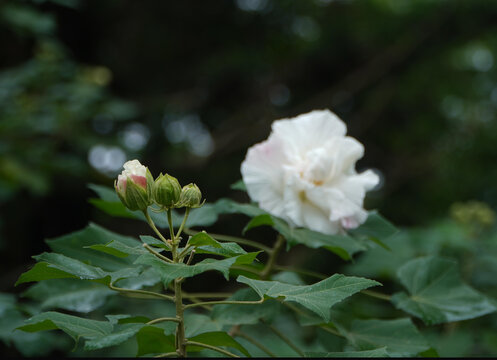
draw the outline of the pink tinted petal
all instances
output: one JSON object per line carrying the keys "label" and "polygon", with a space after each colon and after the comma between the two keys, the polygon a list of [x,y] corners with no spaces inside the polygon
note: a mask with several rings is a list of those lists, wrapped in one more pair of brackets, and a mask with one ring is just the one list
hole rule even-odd
{"label": "pink tinted petal", "polygon": [[144,189],[148,188],[147,187],[147,181],[146,177],[142,176],[134,175],[132,175],[130,176],[134,183],[138,185]]}

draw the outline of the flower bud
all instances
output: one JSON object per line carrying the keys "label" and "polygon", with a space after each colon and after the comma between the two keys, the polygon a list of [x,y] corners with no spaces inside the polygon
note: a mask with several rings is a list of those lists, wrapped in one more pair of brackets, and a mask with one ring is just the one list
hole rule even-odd
{"label": "flower bud", "polygon": [[176,178],[171,176],[167,174],[163,175],[161,173],[155,181],[153,191],[155,202],[159,205],[163,206],[166,208],[172,208],[179,201],[181,192],[181,186]]}
{"label": "flower bud", "polygon": [[177,207],[182,207],[197,208],[203,205],[201,202],[202,195],[200,190],[196,184],[191,183],[184,186],[182,189],[179,201]]}
{"label": "flower bud", "polygon": [[128,209],[133,211],[138,210],[145,210],[148,206],[152,204],[153,196],[152,198],[153,180],[150,171],[137,160],[132,160],[127,162],[123,165],[124,169],[122,173],[118,177],[117,181],[115,181],[114,186],[118,196],[122,202]]}

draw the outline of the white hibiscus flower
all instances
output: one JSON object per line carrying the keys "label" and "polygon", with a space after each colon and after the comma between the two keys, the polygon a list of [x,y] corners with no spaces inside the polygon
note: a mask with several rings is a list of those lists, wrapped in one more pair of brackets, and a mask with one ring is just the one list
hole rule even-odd
{"label": "white hibiscus flower", "polygon": [[241,166],[241,173],[249,195],[264,210],[287,221],[292,226],[302,227],[328,234],[336,234],[357,227],[367,219],[367,211],[363,209],[363,202],[366,192],[376,186],[380,179],[371,169],[359,174],[355,171],[355,162],[364,155],[364,146],[353,138],[346,136],[346,124],[329,110],[320,110],[300,115],[294,118],[274,121],[272,125],[272,131],[268,139],[250,148]]}

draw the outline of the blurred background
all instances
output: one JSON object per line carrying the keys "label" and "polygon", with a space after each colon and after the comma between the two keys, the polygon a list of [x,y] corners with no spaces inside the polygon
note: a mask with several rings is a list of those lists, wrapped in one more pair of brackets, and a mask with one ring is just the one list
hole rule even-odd
{"label": "blurred background", "polygon": [[[448,215],[451,204],[475,199],[497,207],[497,1],[482,0],[293,0],[153,1],[3,0],[0,4],[0,246],[2,256],[0,291],[19,292],[12,285],[33,261],[30,257],[47,249],[43,240],[83,228],[90,220],[123,233],[140,233],[133,222],[111,218],[89,205],[87,198],[96,196],[87,186],[90,182],[110,186],[126,160],[137,158],[156,175],[162,171],[176,176],[182,184],[197,182],[209,203],[225,196],[248,202],[246,195],[229,187],[241,177],[239,169],[249,146],[267,138],[273,120],[327,107],[346,121],[349,135],[364,143],[366,152],[356,169],[374,168],[383,178],[380,188],[368,195],[366,207],[377,210],[398,226],[421,226]],[[225,223],[217,232],[240,232],[240,224]]]}

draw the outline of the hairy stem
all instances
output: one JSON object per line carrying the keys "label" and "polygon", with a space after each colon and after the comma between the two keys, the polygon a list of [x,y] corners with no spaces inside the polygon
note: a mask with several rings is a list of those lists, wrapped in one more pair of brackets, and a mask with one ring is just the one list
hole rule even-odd
{"label": "hairy stem", "polygon": [[138,294],[145,295],[153,297],[166,299],[170,301],[174,301],[175,297],[167,295],[148,291],[143,290],[139,290],[120,288],[115,286],[111,283],[107,286],[111,289],[119,292],[125,294],[129,293],[130,294]]}
{"label": "hairy stem", "polygon": [[179,319],[175,317],[165,317],[161,318],[158,318],[150,321],[145,324],[150,325],[157,323],[169,321],[174,322],[179,322]]}
{"label": "hairy stem", "polygon": [[270,275],[272,271],[275,264],[277,258],[279,254],[282,249],[285,242],[285,238],[280,234],[279,234],[271,252],[270,251],[270,256],[267,263],[265,267],[261,273],[261,279],[266,280]]}
{"label": "hairy stem", "polygon": [[208,305],[225,304],[249,305],[260,304],[264,302],[264,298],[259,299],[261,300],[253,301],[243,301],[227,300],[213,301],[205,302],[201,302],[190,304],[184,306],[184,309],[200,306]]}
{"label": "hairy stem", "polygon": [[213,350],[225,355],[236,358],[240,357],[239,356],[221,348],[214,346],[197,342],[193,341],[187,341],[186,344],[187,345],[197,346]]}
{"label": "hairy stem", "polygon": [[167,218],[169,226],[170,233],[170,237],[173,242],[177,239],[176,238],[174,234],[174,231],[172,219],[172,211],[171,209],[167,209]]}
{"label": "hairy stem", "polygon": [[237,329],[233,334],[233,336],[236,336],[241,337],[248,341],[254,345],[259,348],[267,354],[272,357],[276,357],[276,355],[270,350],[265,346],[254,338],[250,336],[244,332],[239,329]]}
{"label": "hairy stem", "polygon": [[183,294],[183,298],[187,299],[192,298],[227,298],[233,295],[232,293],[189,293],[188,295],[184,293]]}
{"label": "hairy stem", "polygon": [[269,325],[269,328],[282,340],[298,354],[299,356],[304,357],[305,357],[305,354],[289,339],[280,331],[274,326],[273,325]]}
{"label": "hairy stem", "polygon": [[181,234],[186,223],[187,219],[189,215],[190,209],[188,206],[185,211],[185,214],[182,222],[178,231],[176,235],[176,238],[179,238]]}
{"label": "hairy stem", "polygon": [[143,211],[145,217],[149,225],[154,231],[157,235],[167,246],[170,250],[170,248],[169,244],[165,238],[157,228],[155,224],[151,218],[149,214],[147,209]]}
{"label": "hairy stem", "polygon": [[143,247],[155,256],[164,261],[169,263],[173,263],[173,261],[165,256],[155,251],[152,247],[145,243],[143,243]]}
{"label": "hairy stem", "polygon": [[176,352],[167,352],[169,353],[165,353],[154,356],[154,358],[164,358],[169,357],[178,356],[178,353]]}

